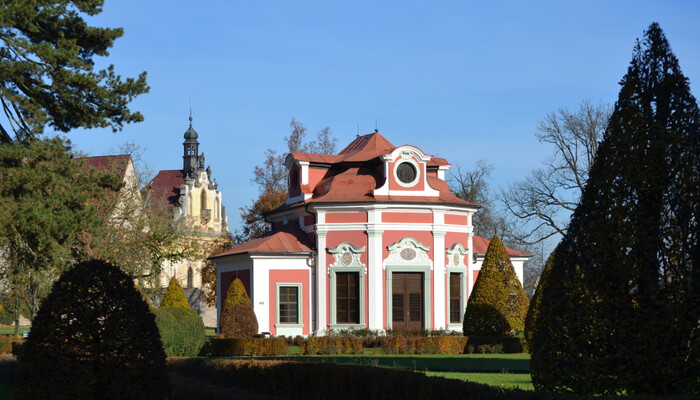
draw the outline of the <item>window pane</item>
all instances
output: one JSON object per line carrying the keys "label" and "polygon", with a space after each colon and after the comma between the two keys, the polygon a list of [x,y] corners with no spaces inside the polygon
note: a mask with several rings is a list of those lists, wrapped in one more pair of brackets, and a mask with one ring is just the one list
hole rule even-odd
{"label": "window pane", "polygon": [[299,323],[298,312],[298,287],[294,286],[287,287],[279,287],[279,317],[280,323]]}
{"label": "window pane", "polygon": [[359,273],[353,272],[346,272],[344,273],[336,273],[336,323],[359,323],[359,289],[358,285],[359,277]]}

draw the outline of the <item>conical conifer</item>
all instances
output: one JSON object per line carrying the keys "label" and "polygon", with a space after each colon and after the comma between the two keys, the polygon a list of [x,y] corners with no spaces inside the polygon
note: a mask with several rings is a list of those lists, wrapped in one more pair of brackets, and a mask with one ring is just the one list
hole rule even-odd
{"label": "conical conifer", "polygon": [[220,327],[221,333],[227,338],[250,338],[258,332],[258,322],[253,307],[242,282],[239,278],[235,278],[229,287],[225,298],[221,315]]}
{"label": "conical conifer", "polygon": [[190,309],[189,303],[186,298],[184,294],[184,290],[175,277],[172,277],[167,288],[160,305],[161,308],[168,307],[176,307]]}
{"label": "conical conifer", "polygon": [[548,283],[544,289],[538,325],[533,336],[531,369],[533,382],[538,389],[568,391],[592,394],[620,393],[668,394],[700,391],[697,373],[700,368],[700,343],[697,339],[700,316],[700,176],[700,114],[696,101],[661,29],[654,22],[637,44],[614,110],[590,171],[589,179],[565,236],[556,253]]}
{"label": "conical conifer", "polygon": [[526,295],[503,244],[497,235],[493,236],[487,250],[482,267],[467,304],[464,320],[463,333],[467,336],[500,336],[508,334],[513,331],[522,330],[529,303]]}

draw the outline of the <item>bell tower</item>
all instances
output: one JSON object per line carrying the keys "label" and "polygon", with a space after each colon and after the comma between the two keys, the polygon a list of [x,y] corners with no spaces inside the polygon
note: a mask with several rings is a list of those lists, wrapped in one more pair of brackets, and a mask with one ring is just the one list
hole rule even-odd
{"label": "bell tower", "polygon": [[190,114],[189,121],[189,127],[183,136],[185,140],[183,144],[184,149],[183,162],[183,171],[185,175],[190,175],[198,168],[198,146],[199,144],[197,140],[198,136],[197,132],[192,128],[192,117]]}

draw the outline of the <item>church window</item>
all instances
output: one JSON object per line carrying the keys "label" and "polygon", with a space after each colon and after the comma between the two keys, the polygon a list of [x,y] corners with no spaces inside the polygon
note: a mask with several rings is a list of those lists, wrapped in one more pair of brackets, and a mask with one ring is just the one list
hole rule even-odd
{"label": "church window", "polygon": [[204,188],[201,192],[201,197],[200,202],[201,202],[200,206],[200,210],[204,210],[207,209],[207,198],[206,191]]}
{"label": "church window", "polygon": [[460,288],[461,286],[462,274],[458,273],[449,273],[449,307],[450,323],[461,323],[462,316],[461,301],[461,292]]}
{"label": "church window", "polygon": [[187,286],[188,288],[192,288],[193,286],[193,279],[194,279],[193,275],[193,271],[192,267],[189,267],[187,273]]}

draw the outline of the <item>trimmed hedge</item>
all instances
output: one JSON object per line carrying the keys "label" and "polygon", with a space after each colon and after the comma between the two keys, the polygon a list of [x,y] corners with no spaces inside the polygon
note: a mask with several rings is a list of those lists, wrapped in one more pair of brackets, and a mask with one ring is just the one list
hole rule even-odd
{"label": "trimmed hedge", "polygon": [[189,303],[185,295],[184,296],[184,291],[178,280],[173,276],[171,279],[160,304],[160,308],[171,307],[179,307],[187,309],[191,309]]}
{"label": "trimmed hedge", "polygon": [[307,337],[300,348],[300,353],[303,355],[321,355],[344,354],[362,354],[364,348],[362,339],[353,337]]}
{"label": "trimmed hedge", "polygon": [[389,336],[381,339],[382,347],[384,353],[389,354],[462,354],[466,348],[467,338],[462,336],[450,336],[420,337]]}
{"label": "trimmed hedge", "polygon": [[253,307],[243,284],[239,278],[235,278],[229,287],[223,303],[219,324],[221,334],[227,338],[251,338],[258,333],[258,322]]}
{"label": "trimmed hedge", "polygon": [[466,353],[504,353],[508,354],[513,353],[520,353],[527,352],[527,343],[523,338],[508,336],[501,337],[479,336],[472,336],[468,338],[466,345]]}
{"label": "trimmed hedge", "polygon": [[165,352],[170,357],[175,356],[190,357],[194,357],[198,355],[205,341],[205,328],[201,317],[194,311],[188,308],[176,307],[163,307],[161,308],[152,310],[156,317],[156,323],[158,327]]}
{"label": "trimmed hedge", "polygon": [[200,356],[211,357],[248,356],[275,356],[287,354],[287,340],[283,337],[277,337],[273,338],[208,338],[200,353]]}

